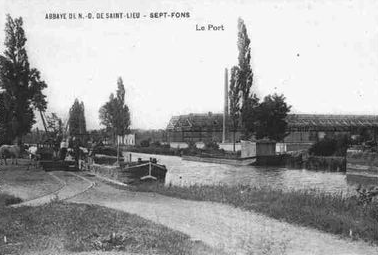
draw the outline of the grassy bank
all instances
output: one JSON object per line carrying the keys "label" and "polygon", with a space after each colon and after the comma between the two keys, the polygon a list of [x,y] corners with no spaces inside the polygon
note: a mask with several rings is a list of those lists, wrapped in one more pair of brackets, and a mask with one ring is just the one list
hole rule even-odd
{"label": "grassy bank", "polygon": [[[161,225],[156,224],[134,215],[98,206],[57,202],[53,202],[43,206],[36,207],[6,208],[4,203],[12,199],[6,195],[0,195],[0,254],[77,254],[81,253],[90,254],[106,253],[117,254],[213,254],[219,254],[200,242],[191,241],[189,237],[179,232],[173,231]],[[7,243],[4,243],[4,235],[7,239]]]}
{"label": "grassy bank", "polygon": [[173,197],[185,199],[205,201],[211,201],[229,204],[247,210],[252,210],[280,220],[314,228],[331,233],[348,237],[358,238],[378,244],[378,203],[374,202],[366,207],[359,205],[358,199],[354,197],[348,198],[338,195],[330,194],[312,190],[306,191],[286,191],[278,190],[266,187],[259,187],[253,188],[245,186],[232,187],[221,185],[217,186],[165,187],[164,185],[155,183],[156,184],[145,184],[141,186],[130,188],[134,190],[146,192],[154,192]]}

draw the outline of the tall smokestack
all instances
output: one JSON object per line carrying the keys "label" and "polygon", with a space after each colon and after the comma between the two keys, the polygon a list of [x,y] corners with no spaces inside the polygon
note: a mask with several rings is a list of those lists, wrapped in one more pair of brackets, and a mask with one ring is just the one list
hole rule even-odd
{"label": "tall smokestack", "polygon": [[228,107],[228,71],[226,67],[225,69],[225,73],[224,90],[224,104],[223,121],[223,127],[222,142],[224,143],[226,142],[227,126]]}

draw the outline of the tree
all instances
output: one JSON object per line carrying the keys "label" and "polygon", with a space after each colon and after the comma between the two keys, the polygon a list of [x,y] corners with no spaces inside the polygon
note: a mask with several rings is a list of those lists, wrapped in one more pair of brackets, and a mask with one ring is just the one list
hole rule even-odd
{"label": "tree", "polygon": [[109,96],[109,101],[102,106],[99,111],[99,116],[102,125],[104,125],[107,129],[112,131],[113,137],[116,141],[117,145],[117,161],[119,164],[119,142],[117,136],[123,136],[129,131],[130,121],[130,115],[128,106],[125,103],[125,90],[122,79],[120,76],[117,81],[117,86],[118,86],[115,97],[113,93]]}
{"label": "tree", "polygon": [[1,112],[0,119],[0,145],[5,144],[10,144],[11,142],[11,129],[10,124],[8,121],[11,113],[6,95],[3,91],[1,94],[0,92],[0,114]]}
{"label": "tree", "polygon": [[267,95],[261,103],[253,102],[252,98],[249,99],[249,105],[248,109],[245,113],[248,120],[246,127],[249,132],[253,132],[257,139],[267,138],[273,140],[278,141],[282,141],[286,137],[288,133],[286,131],[287,126],[286,117],[290,110],[291,106],[288,106],[283,95]]}
{"label": "tree", "polygon": [[60,144],[63,138],[63,123],[61,119],[61,118],[58,117],[56,113],[52,113],[46,117],[47,127],[50,133],[51,133],[51,137],[54,138],[55,142]]}
{"label": "tree", "polygon": [[42,92],[47,86],[45,82],[40,77],[40,73],[36,68],[31,68],[29,63],[25,45],[27,40],[23,28],[23,22],[22,18],[12,19],[10,15],[7,15],[7,19],[5,27],[5,48],[4,52],[0,57],[0,88],[3,89],[2,95],[3,105],[7,110],[8,115],[2,118],[1,123],[2,128],[7,135],[10,141],[16,138],[21,144],[22,136],[29,132],[32,126],[35,122],[34,110],[38,110],[45,111],[47,104],[46,97]]}
{"label": "tree", "polygon": [[[246,26],[243,20],[240,17],[238,20],[238,39],[237,44],[239,53],[238,54],[237,85],[238,91],[239,89],[241,103],[240,110],[242,112],[246,111],[245,109],[247,106],[248,99],[251,97],[251,89],[253,81],[253,73],[250,64],[251,57],[250,40],[248,36]],[[246,121],[245,116],[241,115],[241,122],[244,127]]]}
{"label": "tree", "polygon": [[76,99],[75,100],[69,112],[68,127],[68,131],[70,136],[78,137],[81,143],[85,143],[83,135],[87,134],[86,133],[86,125],[85,116],[84,103],[78,101],[80,100]]}
{"label": "tree", "polygon": [[233,135],[233,151],[235,151],[235,135],[237,130],[239,126],[240,112],[240,91],[237,83],[238,77],[238,73],[239,67],[235,66],[231,68],[230,84],[229,95],[229,107],[231,123]]}
{"label": "tree", "polygon": [[256,132],[256,123],[258,122],[258,118],[262,117],[258,115],[259,107],[259,98],[254,94],[245,100],[243,111],[241,113],[241,119],[244,120],[242,128],[242,132],[245,139],[251,138]]}

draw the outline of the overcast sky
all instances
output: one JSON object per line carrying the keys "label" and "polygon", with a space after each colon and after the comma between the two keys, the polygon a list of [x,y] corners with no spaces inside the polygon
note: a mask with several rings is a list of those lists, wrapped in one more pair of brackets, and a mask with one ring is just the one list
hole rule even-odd
{"label": "overcast sky", "polygon": [[[104,1],[82,0],[63,1],[31,0],[0,0],[0,41],[4,42],[4,31],[5,16],[8,12],[14,17],[23,16],[27,40],[27,48],[31,65],[39,69],[48,85],[46,92],[49,101],[48,110],[66,118],[70,107],[76,97],[84,102],[88,129],[99,128],[98,110],[108,99],[110,93],[115,92],[117,79],[121,75],[125,85],[128,105],[131,111],[133,128],[165,128],[172,115],[200,112],[221,112],[223,103],[224,69],[237,64],[237,17],[242,17],[245,21],[251,41],[252,65],[254,76],[254,89],[260,97],[275,92],[285,94],[293,112],[300,113],[378,114],[378,1],[345,0],[319,1],[290,0],[284,1],[267,0],[261,1],[189,1],[166,0],[158,1]],[[105,20],[49,20],[45,19],[46,13],[70,13],[138,12],[146,16],[139,19]],[[169,13],[173,11],[190,12],[190,18],[173,19],[169,18],[151,19],[148,14],[161,11]],[[196,24],[206,26],[210,24],[224,26],[224,31],[196,31]],[[0,51],[5,50],[1,43]]]}

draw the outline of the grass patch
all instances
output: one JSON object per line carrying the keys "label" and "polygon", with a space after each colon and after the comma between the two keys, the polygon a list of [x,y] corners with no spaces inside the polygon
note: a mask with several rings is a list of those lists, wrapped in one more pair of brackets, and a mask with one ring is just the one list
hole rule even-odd
{"label": "grass patch", "polygon": [[[91,205],[57,202],[53,202],[42,206],[34,207],[9,208],[0,204],[0,254],[77,254],[81,253],[92,254],[98,253],[125,254],[209,254],[220,253],[199,242],[191,241],[187,235],[177,232],[134,215],[98,206]],[[7,244],[3,240],[3,236],[7,236]]]}
{"label": "grass patch", "polygon": [[308,190],[296,191],[298,190],[285,191],[268,187],[230,186],[225,185],[211,186],[200,186],[196,185],[188,187],[169,186],[159,183],[153,183],[127,188],[135,191],[148,192],[154,192],[168,196],[201,201],[210,201],[228,204],[240,208],[247,210],[251,210],[262,213],[273,218],[284,221],[314,228],[327,232],[348,237],[352,234],[352,238],[356,239],[360,239],[378,244],[378,202],[374,201],[365,207],[361,206],[357,197],[346,197],[341,194],[333,194],[312,190]]}

